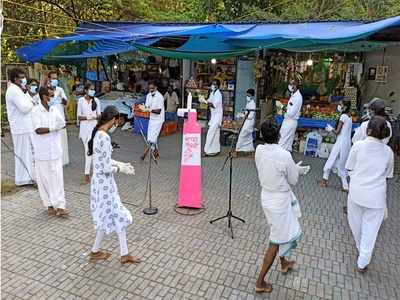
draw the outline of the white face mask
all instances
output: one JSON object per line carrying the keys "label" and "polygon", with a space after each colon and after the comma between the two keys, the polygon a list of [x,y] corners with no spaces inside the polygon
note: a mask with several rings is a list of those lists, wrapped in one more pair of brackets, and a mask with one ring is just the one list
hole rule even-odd
{"label": "white face mask", "polygon": [[293,93],[295,89],[293,85],[291,84],[289,84],[288,87],[289,92],[292,93]]}
{"label": "white face mask", "polygon": [[90,97],[94,97],[95,93],[96,93],[95,90],[91,90],[93,89],[89,90],[88,91],[88,96]]}
{"label": "white face mask", "polygon": [[337,111],[340,113],[342,113],[343,109],[342,105],[339,104],[337,107]]}
{"label": "white face mask", "polygon": [[36,85],[31,85],[30,87],[30,91],[32,94],[36,94],[37,92],[37,90],[38,86]]}
{"label": "white face mask", "polygon": [[247,102],[248,102],[252,101],[252,97],[250,96],[246,96],[246,98]]}
{"label": "white face mask", "polygon": [[115,124],[109,129],[109,133],[112,134],[114,132],[116,132],[114,131],[118,128],[117,127]]}
{"label": "white face mask", "polygon": [[211,90],[214,91],[216,90],[216,85],[212,84],[211,86]]}

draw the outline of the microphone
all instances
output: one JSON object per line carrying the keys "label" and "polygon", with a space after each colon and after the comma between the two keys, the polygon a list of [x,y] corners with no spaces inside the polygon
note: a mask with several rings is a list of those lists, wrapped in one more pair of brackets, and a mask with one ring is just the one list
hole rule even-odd
{"label": "microphone", "polygon": [[258,108],[254,109],[243,109],[246,111],[253,112],[257,111],[260,111],[260,109]]}

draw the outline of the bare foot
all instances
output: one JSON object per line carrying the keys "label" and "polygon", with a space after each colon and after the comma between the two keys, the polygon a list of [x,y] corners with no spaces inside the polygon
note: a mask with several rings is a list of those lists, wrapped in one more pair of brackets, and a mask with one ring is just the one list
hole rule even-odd
{"label": "bare foot", "polygon": [[121,264],[134,263],[140,263],[141,261],[140,259],[129,254],[127,255],[121,256]]}
{"label": "bare foot", "polygon": [[95,261],[107,260],[111,255],[111,253],[104,251],[100,251],[96,252],[91,252],[90,255],[90,261],[94,262]]}
{"label": "bare foot", "polygon": [[69,214],[68,210],[59,208],[57,208],[56,211],[56,216],[61,217],[67,217]]}
{"label": "bare foot", "polygon": [[271,293],[273,289],[272,284],[268,283],[267,284],[264,280],[263,283],[260,285],[256,284],[255,291],[257,293]]}
{"label": "bare foot", "polygon": [[294,264],[295,266],[295,261],[289,261],[285,259],[283,260],[281,260],[281,272],[284,274],[288,273],[289,270],[293,269]]}
{"label": "bare foot", "polygon": [[326,188],[328,185],[328,181],[323,179],[323,181],[322,179],[319,183],[319,186],[322,187]]}
{"label": "bare foot", "polygon": [[48,214],[48,215],[53,216],[57,215],[56,214],[56,211],[53,206],[49,206],[47,210]]}

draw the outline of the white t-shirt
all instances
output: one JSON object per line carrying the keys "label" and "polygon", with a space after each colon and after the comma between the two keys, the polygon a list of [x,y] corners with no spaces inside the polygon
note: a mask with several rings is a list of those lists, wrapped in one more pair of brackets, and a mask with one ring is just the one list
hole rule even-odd
{"label": "white t-shirt", "polygon": [[54,92],[54,99],[56,104],[54,106],[57,108],[64,119],[65,121],[65,115],[64,106],[62,103],[62,99],[68,100],[67,99],[67,97],[62,87],[57,86]]}
{"label": "white t-shirt", "polygon": [[211,125],[215,123],[221,125],[223,117],[223,104],[222,95],[219,89],[218,90],[212,91],[211,92],[209,97],[208,102],[213,104],[214,107],[210,107],[211,115],[210,122],[209,120],[209,125]]}
{"label": "white t-shirt", "polygon": [[255,154],[255,161],[259,179],[263,191],[270,192],[286,192],[291,191],[290,185],[296,185],[299,175],[299,171],[290,153],[277,144],[265,144],[263,145],[258,145]]}
{"label": "white t-shirt", "polygon": [[5,95],[8,120],[10,125],[10,129],[12,134],[24,134],[33,132],[32,123],[32,110],[34,106],[33,101],[30,95],[23,92],[20,87],[12,83],[10,83]]}
{"label": "white t-shirt", "polygon": [[352,123],[352,118],[350,117],[346,114],[342,114],[340,117],[339,122],[340,120],[343,124],[343,125],[339,134],[337,138],[337,140],[348,142],[350,143],[351,141]]}
{"label": "white t-shirt", "polygon": [[[77,112],[77,117],[84,117],[95,118],[99,117],[101,114],[100,100],[96,98],[92,99],[88,102],[85,97],[81,97],[78,101]],[[92,132],[97,124],[97,119],[90,120],[80,120],[79,138],[86,141],[91,138]],[[97,103],[97,107],[95,111],[92,110],[92,101],[94,101]]]}
{"label": "white t-shirt", "polygon": [[[43,161],[61,159],[63,154],[61,142],[61,136],[59,131],[56,131],[40,135],[34,132],[33,139],[34,154],[35,160]],[[58,124],[63,123],[65,127],[65,121],[59,112],[56,107],[51,107],[49,111],[46,110],[44,106],[40,103],[34,107],[32,115],[32,121],[33,129],[35,130],[39,128],[50,128],[50,124],[54,122]]]}
{"label": "white t-shirt", "polygon": [[294,120],[298,120],[301,114],[301,110],[303,99],[301,94],[299,90],[297,90],[290,98],[287,107],[287,111],[285,115],[285,118],[293,119]]}
{"label": "white t-shirt", "polygon": [[155,121],[164,122],[165,118],[164,98],[160,92],[156,91],[154,96],[152,96],[151,93],[147,93],[146,99],[145,106],[151,110],[151,111],[154,110],[161,109],[161,113],[160,114],[150,113],[150,120]]}
{"label": "white t-shirt", "polygon": [[[367,130],[369,122],[369,119],[368,121],[362,122],[359,128],[357,128],[354,135],[352,139],[353,144],[357,142],[358,141],[366,139],[368,135],[367,134]],[[390,134],[388,138],[382,139],[382,141],[384,144],[388,144],[392,135],[392,130],[390,122],[386,121],[388,128],[389,126]]]}
{"label": "white t-shirt", "polygon": [[368,136],[367,138],[354,144],[351,149],[346,165],[346,169],[349,170],[350,179],[349,192],[349,198],[357,204],[369,208],[382,208],[386,207],[386,178],[393,178],[394,160],[394,155],[392,150],[386,145],[379,140]]}

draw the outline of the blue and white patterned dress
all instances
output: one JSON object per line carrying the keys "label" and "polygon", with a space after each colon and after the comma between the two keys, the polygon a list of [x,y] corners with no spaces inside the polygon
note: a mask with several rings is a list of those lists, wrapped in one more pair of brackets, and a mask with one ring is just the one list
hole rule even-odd
{"label": "blue and white patterned dress", "polygon": [[91,184],[91,210],[93,220],[96,230],[103,230],[107,234],[114,232],[119,233],[130,224],[132,223],[132,216],[128,209],[125,208],[121,202],[113,173],[117,172],[117,167],[113,165],[113,161],[111,158],[112,148],[110,136],[106,133],[102,131],[98,131],[95,136],[93,144],[93,174]]}

